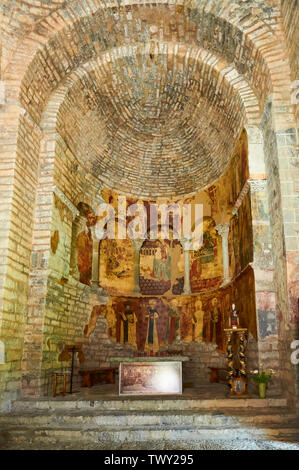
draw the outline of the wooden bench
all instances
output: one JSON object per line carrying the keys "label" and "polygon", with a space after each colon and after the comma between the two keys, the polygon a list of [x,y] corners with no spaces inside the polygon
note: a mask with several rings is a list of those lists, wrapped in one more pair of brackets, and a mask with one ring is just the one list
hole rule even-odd
{"label": "wooden bench", "polygon": [[221,371],[225,371],[227,374],[227,369],[225,368],[209,367],[210,371],[210,383],[219,383],[220,381],[227,382],[229,381],[227,379],[225,375],[225,377],[221,377],[220,374]]}
{"label": "wooden bench", "polygon": [[89,388],[98,383],[105,383],[114,384],[115,382],[115,374],[117,370],[117,368],[98,368],[100,369],[80,370],[79,373],[82,377],[82,380],[81,387],[87,387]]}

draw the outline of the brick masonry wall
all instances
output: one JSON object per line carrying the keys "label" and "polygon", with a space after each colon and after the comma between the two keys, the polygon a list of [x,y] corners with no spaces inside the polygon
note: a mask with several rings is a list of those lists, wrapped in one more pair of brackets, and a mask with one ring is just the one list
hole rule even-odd
{"label": "brick masonry wall", "polygon": [[[49,274],[47,282],[43,331],[41,377],[40,389],[42,393],[52,393],[53,370],[63,366],[58,360],[58,356],[65,344],[90,343],[84,336],[83,331],[90,315],[95,301],[99,303],[104,302],[90,287],[79,282],[70,275],[71,249],[73,220],[74,216],[67,206],[56,194],[52,194],[51,244],[49,252]],[[92,184],[92,179],[78,163],[78,162],[58,134],[55,148],[54,183],[63,193],[71,203],[78,205],[79,201],[91,204],[96,203],[98,188]]]}
{"label": "brick masonry wall", "polygon": [[[20,388],[21,366],[21,360],[23,348],[25,325],[27,318],[28,286],[29,263],[32,246],[33,216],[33,211],[35,203],[41,133],[38,127],[27,114],[20,117],[18,140],[16,144],[16,159],[13,171],[13,180],[9,211],[6,203],[2,205],[2,213],[6,220],[2,219],[1,224],[2,232],[9,227],[9,237],[5,239],[4,234],[1,236],[3,255],[6,259],[5,279],[3,284],[2,313],[0,320],[0,337],[4,341],[5,351],[5,364],[0,365],[1,378],[0,385],[0,392],[3,396],[3,403],[5,403],[5,397],[16,397]],[[9,180],[4,176],[10,174],[8,169],[2,174],[7,186]],[[11,216],[8,224],[7,217]]]}
{"label": "brick masonry wall", "polygon": [[[194,47],[204,47],[212,55],[209,60],[213,63],[213,54],[218,55],[231,84],[243,79],[248,80],[249,88],[243,88],[242,99],[250,121],[250,105],[245,101],[253,102],[252,112],[256,120],[256,102],[252,98],[256,94],[261,112],[269,92],[273,91],[275,109],[280,115],[274,113],[275,131],[284,131],[276,135],[277,156],[271,129],[266,145],[271,179],[271,152],[274,156],[273,179],[276,183],[269,182],[272,207],[274,211],[277,198],[277,171],[282,183],[281,191],[283,219],[276,221],[272,213],[274,248],[277,252],[275,268],[282,278],[275,278],[277,288],[282,286],[278,298],[281,337],[282,365],[288,360],[287,346],[289,339],[289,318],[296,318],[298,310],[294,303],[297,297],[296,273],[298,252],[297,181],[297,158],[293,145],[288,145],[289,139],[293,139],[295,127],[290,102],[290,83],[297,69],[296,30],[294,26],[299,13],[294,1],[282,1],[282,12],[278,1],[264,2],[254,1],[247,2],[224,0],[205,3],[205,11],[188,3],[185,8],[177,2],[170,5],[137,5],[104,10],[97,1],[81,1],[70,5],[68,1],[58,6],[50,1],[46,7],[40,8],[30,2],[16,6],[11,2],[3,2],[1,65],[1,93],[0,114],[1,133],[0,138],[1,217],[0,238],[0,285],[2,314],[3,318],[1,337],[8,338],[9,363],[0,366],[1,376],[1,391],[13,397],[17,394],[20,375],[20,360],[24,323],[27,315],[22,366],[25,379],[24,386],[37,388],[36,375],[39,371],[43,339],[41,334],[44,326],[44,300],[46,296],[52,225],[53,183],[50,172],[56,138],[42,143],[39,173],[37,178],[39,135],[38,126],[46,105],[54,89],[75,70],[79,76],[82,71],[78,67],[115,45],[131,47],[136,38],[149,45],[153,41],[163,41],[178,44],[185,42]],[[69,167],[66,173],[61,165],[55,177],[71,200],[77,204],[84,194],[89,194],[90,180],[86,177],[83,187],[72,177],[76,172],[76,167]],[[37,123],[33,123],[22,109],[18,97],[21,88],[21,104]],[[287,33],[288,52],[285,47],[281,16]],[[285,266],[283,240],[286,236],[287,272]],[[28,291],[29,251],[32,251],[29,287]],[[34,221],[32,201],[37,191]],[[67,271],[64,259],[59,278]],[[227,65],[234,62],[236,67],[231,70],[227,69]],[[28,249],[31,231],[33,231],[32,246]],[[219,65],[215,81],[221,80]],[[286,286],[286,273],[293,273]],[[284,162],[290,165],[284,175]],[[286,58],[290,56],[290,71]],[[70,157],[63,156],[67,165]],[[291,327],[296,330],[296,324],[292,322]],[[31,378],[30,367],[35,371]],[[88,197],[92,203],[92,191]],[[25,304],[29,297],[28,310]],[[276,166],[276,155],[280,162]]]}
{"label": "brick masonry wall", "polygon": [[[292,139],[293,132],[291,130],[275,132],[275,124],[271,102],[269,102],[266,109],[263,120],[265,157],[265,161],[268,179],[269,211],[271,226],[273,255],[274,271],[274,282],[276,294],[276,313],[278,320],[278,341],[273,344],[269,343],[269,349],[268,356],[270,359],[274,351],[278,352],[280,359],[277,365],[279,369],[282,382],[290,384],[288,388],[291,397],[294,392],[294,373],[290,359],[291,353],[290,346],[292,341],[292,337],[290,325],[292,321],[289,301],[288,288],[288,283],[292,282],[288,275],[287,256],[287,250],[291,249],[287,239],[286,232],[288,225],[285,223],[286,209],[293,211],[294,207],[289,202],[285,205],[286,189],[283,185],[283,169],[287,159],[285,153],[283,156],[281,145],[283,136],[283,144],[287,138]],[[294,242],[297,244],[296,236]]]}

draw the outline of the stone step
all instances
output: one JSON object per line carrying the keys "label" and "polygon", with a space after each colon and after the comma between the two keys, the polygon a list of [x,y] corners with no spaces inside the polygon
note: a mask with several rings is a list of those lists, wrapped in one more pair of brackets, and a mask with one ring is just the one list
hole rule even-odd
{"label": "stone step", "polygon": [[248,429],[244,428],[233,429],[210,429],[194,427],[166,426],[161,427],[151,426],[145,428],[141,426],[127,427],[121,429],[110,427],[103,430],[83,430],[70,428],[56,429],[50,429],[46,428],[36,429],[18,426],[17,428],[0,432],[0,448],[41,448],[45,445],[49,448],[61,449],[65,447],[83,449],[90,445],[100,449],[110,449],[121,448],[129,442],[134,442],[136,448],[143,448],[151,442],[151,447],[160,442],[160,448],[163,448],[163,442],[169,441],[174,449],[179,449],[182,442],[189,443],[187,448],[194,448],[201,442],[209,442],[212,447],[213,442],[224,445],[238,442],[239,448],[244,448],[242,443],[251,441],[281,441],[289,443],[298,443],[298,429],[290,428],[283,429],[259,428]]}
{"label": "stone step", "polygon": [[163,449],[238,449],[271,448],[271,442],[299,443],[299,434],[298,417],[286,407],[287,402],[284,398],[250,399],[204,399],[142,398],[130,397],[129,399],[119,398],[96,400],[82,400],[69,397],[26,399],[15,401],[11,413],[0,414],[0,448],[11,449]]}
{"label": "stone step", "polygon": [[84,430],[87,429],[98,429],[99,426],[111,427],[112,426],[166,426],[170,425],[175,426],[194,426],[226,429],[228,428],[233,429],[242,426],[246,426],[291,427],[298,428],[298,419],[293,415],[286,412],[283,414],[271,413],[261,413],[256,416],[255,414],[243,413],[231,415],[208,413],[188,412],[184,411],[168,412],[163,411],[159,412],[129,411],[130,412],[116,411],[102,411],[98,409],[90,409],[88,410],[59,410],[54,412],[49,410],[34,412],[32,410],[20,413],[16,412],[0,415],[0,429],[6,429],[18,426],[25,426],[34,428],[47,427],[52,429],[67,426]]}
{"label": "stone step", "polygon": [[58,411],[59,409],[64,411],[68,410],[99,409],[103,411],[179,411],[204,410],[213,411],[236,410],[255,410],[259,412],[264,409],[269,410],[283,410],[287,408],[287,400],[284,398],[271,398],[261,399],[257,398],[219,399],[184,399],[162,398],[160,397],[156,399],[150,398],[143,399],[132,397],[128,399],[122,398],[94,400],[77,400],[67,397],[58,397],[55,399],[48,398],[42,399],[26,399],[18,400],[13,403],[12,410],[16,412],[47,410]]}

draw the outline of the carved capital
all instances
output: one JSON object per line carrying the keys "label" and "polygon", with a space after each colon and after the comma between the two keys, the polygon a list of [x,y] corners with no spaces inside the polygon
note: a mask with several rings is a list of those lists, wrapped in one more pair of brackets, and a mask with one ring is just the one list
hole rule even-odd
{"label": "carved capital", "polygon": [[134,249],[135,252],[139,252],[145,240],[143,239],[133,239],[132,242]]}
{"label": "carved capital", "polygon": [[192,238],[190,237],[182,237],[184,238],[180,238],[179,240],[185,251],[189,251],[192,250]]}

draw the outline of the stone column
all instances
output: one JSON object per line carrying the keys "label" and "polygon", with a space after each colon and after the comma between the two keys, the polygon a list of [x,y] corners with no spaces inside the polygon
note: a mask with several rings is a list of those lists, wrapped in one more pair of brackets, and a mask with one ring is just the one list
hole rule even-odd
{"label": "stone column", "polygon": [[142,245],[144,241],[143,239],[137,239],[132,241],[134,249],[134,287],[133,291],[136,295],[140,293],[140,287],[139,283],[140,279],[140,250]]}
{"label": "stone column", "polygon": [[189,256],[189,252],[191,249],[192,243],[190,238],[185,237],[185,238],[180,239],[180,241],[183,247],[184,251],[184,294],[191,294],[190,281],[190,267]]}
{"label": "stone column", "polygon": [[223,266],[223,281],[222,285],[224,285],[230,282],[229,267],[229,256],[228,243],[229,225],[228,223],[224,223],[217,226],[216,225],[216,229],[221,237],[222,237],[222,244]]}
{"label": "stone column", "polygon": [[263,345],[259,344],[259,351],[258,355],[259,367],[277,369],[279,365],[278,338],[279,318],[277,314],[277,295],[275,283],[271,231],[269,213],[269,199],[266,179],[249,179],[250,187],[252,214],[256,214],[256,217],[252,219],[253,229],[253,262],[250,264],[254,272],[258,335],[259,340],[263,341]]}
{"label": "stone column", "polygon": [[[279,252],[276,247],[272,246],[272,232],[269,208],[277,206],[274,200],[274,192],[271,188],[271,182],[278,177],[272,173],[275,165],[270,164],[272,170],[266,170],[265,153],[268,153],[270,159],[274,161],[275,149],[275,141],[268,152],[267,141],[269,136],[275,137],[270,130],[270,135],[266,132],[264,141],[263,129],[251,126],[246,128],[248,136],[248,152],[250,176],[249,177],[253,233],[253,261],[250,265],[254,271],[256,309],[258,333],[258,343],[256,347],[256,360],[253,340],[249,342],[248,360],[251,364],[249,368],[262,368],[266,370],[272,369],[279,371],[283,369],[280,358],[278,334],[280,319],[278,304],[276,279],[274,262],[275,252]],[[275,389],[275,393],[282,393],[278,371],[271,381],[271,388]],[[275,208],[274,221],[278,220],[280,210]],[[265,106],[265,117],[267,117],[267,106]]]}

